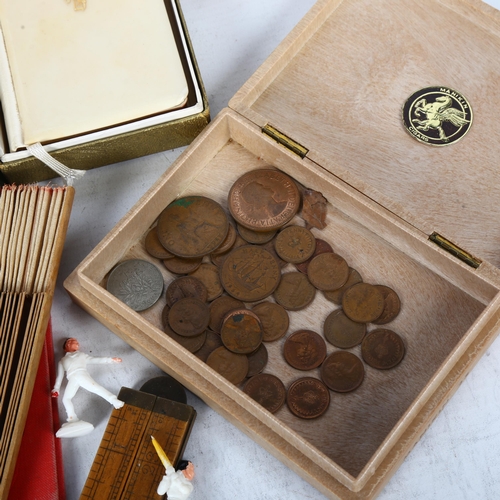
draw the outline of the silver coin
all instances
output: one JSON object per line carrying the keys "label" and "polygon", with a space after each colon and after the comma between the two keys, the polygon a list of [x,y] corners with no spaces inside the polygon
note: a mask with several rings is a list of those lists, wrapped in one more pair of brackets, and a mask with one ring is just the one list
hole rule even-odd
{"label": "silver coin", "polygon": [[150,262],[138,259],[131,259],[123,262],[117,265],[110,273],[107,282],[107,290],[113,295],[123,302],[132,309],[136,311],[142,311],[154,305],[160,297],[163,291],[164,280],[161,272]]}

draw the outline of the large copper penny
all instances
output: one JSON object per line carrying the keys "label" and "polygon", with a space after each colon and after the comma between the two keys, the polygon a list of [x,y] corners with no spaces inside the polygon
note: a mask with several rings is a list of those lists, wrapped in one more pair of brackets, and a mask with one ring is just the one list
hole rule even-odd
{"label": "large copper penny", "polygon": [[300,194],[293,180],[289,176],[278,170],[262,169],[248,172],[240,177],[231,187],[228,197],[228,204],[231,214],[238,223],[250,229],[265,232],[275,230],[283,226],[291,220],[297,212],[300,204]]}
{"label": "large copper penny", "polygon": [[374,321],[382,314],[385,305],[384,298],[381,292],[376,286],[366,283],[358,283],[347,289],[342,298],[342,308],[347,316],[354,321],[362,323],[366,323]]}
{"label": "large copper penny", "polygon": [[227,236],[229,225],[228,217],[222,207],[216,201],[200,196],[188,196],[174,201],[159,215],[157,226],[158,238],[163,246],[174,255],[185,258],[195,258],[211,253],[221,245]]}
{"label": "large copper penny", "polygon": [[202,257],[192,259],[188,259],[180,257],[175,257],[173,258],[165,259],[162,261],[166,269],[172,273],[178,275],[182,275],[190,273],[194,271],[201,265],[202,261]]}
{"label": "large copper penny", "polygon": [[304,227],[292,225],[285,228],[277,235],[275,242],[275,248],[277,253],[284,261],[295,264],[304,262],[312,256],[315,250],[316,241],[314,236],[309,230]]}
{"label": "large copper penny", "polygon": [[252,307],[252,311],[258,316],[261,322],[263,333],[263,342],[270,342],[275,341],[283,337],[287,332],[289,325],[289,317],[287,311],[280,305],[273,302],[262,302]]}
{"label": "large copper penny", "polygon": [[252,245],[247,245],[233,250],[224,261],[220,270],[221,282],[227,293],[237,299],[248,302],[252,302],[261,300],[273,293],[280,281],[281,277],[280,269],[276,260],[268,251],[258,246]]}
{"label": "large copper penny", "polygon": [[278,304],[282,305],[285,309],[295,311],[302,309],[309,305],[313,300],[315,296],[316,290],[311,284],[308,279],[304,274],[297,272],[290,272],[282,275],[281,280],[273,296]]}
{"label": "large copper penny", "polygon": [[325,253],[334,253],[333,249],[329,243],[321,239],[316,238],[316,243],[315,250],[312,256],[304,262],[296,264],[295,266],[297,270],[305,274],[307,274],[308,267],[311,260],[318,255]]}
{"label": "large copper penny", "polygon": [[[222,341],[219,334],[216,333],[209,330],[206,330],[205,334],[206,336],[204,343],[200,349],[196,351],[195,355],[201,360],[206,363],[209,355],[217,348],[222,346]],[[184,337],[188,339],[188,337]]]}
{"label": "large copper penny", "polygon": [[179,335],[171,329],[168,324],[164,326],[164,331],[168,336],[174,340],[191,353],[195,353],[199,351],[205,343],[207,335],[205,331],[198,335],[190,337]]}
{"label": "large copper penny", "polygon": [[256,231],[249,229],[245,227],[240,224],[237,225],[238,232],[242,238],[246,241],[251,244],[264,244],[272,240],[276,234],[277,230],[271,231]]}
{"label": "large copper penny", "polygon": [[392,368],[399,364],[403,358],[405,353],[405,346],[400,336],[391,330],[385,329],[376,329],[369,333],[363,341],[361,349],[363,360],[369,365],[374,368],[382,370]]}
{"label": "large copper penny", "polygon": [[267,349],[264,344],[261,343],[258,349],[251,353],[247,354],[249,362],[249,367],[247,377],[252,377],[262,372],[266,366],[268,361],[268,353]]}
{"label": "large copper penny", "polygon": [[323,253],[313,258],[309,264],[307,274],[310,281],[318,290],[335,290],[343,286],[346,282],[349,276],[349,267],[346,261],[340,255],[333,253]]}
{"label": "large copper penny", "polygon": [[224,317],[231,311],[244,308],[244,303],[228,295],[224,295],[214,300],[209,306],[210,314],[209,328],[215,332],[220,333],[221,328]]}
{"label": "large copper penny", "polygon": [[239,309],[231,312],[224,318],[220,333],[222,341],[227,349],[238,354],[248,354],[255,351],[260,345],[262,341],[262,330],[259,318],[255,313],[246,309]]}
{"label": "large copper penny", "polygon": [[218,297],[223,294],[223,289],[220,280],[218,267],[213,264],[209,263],[202,263],[195,271],[191,273],[192,277],[197,279],[204,284],[207,290],[207,300],[210,302],[214,300]]}
{"label": "large copper penny", "polygon": [[154,228],[150,229],[146,236],[145,241],[145,248],[148,253],[152,256],[159,259],[167,259],[172,258],[175,256],[166,250],[161,244],[158,238],[157,234],[157,230],[156,225]]}
{"label": "large copper penny", "polygon": [[209,366],[225,378],[230,382],[236,385],[242,382],[246,377],[248,370],[248,359],[246,355],[233,353],[223,346],[214,350],[208,357],[206,363]]}
{"label": "large copper penny", "polygon": [[343,351],[336,351],[329,355],[322,364],[320,372],[322,380],[331,390],[343,393],[352,391],[358,388],[361,384],[364,378],[364,367],[362,361],[355,355],[349,352]]}
{"label": "large copper penny", "polygon": [[380,317],[373,321],[374,324],[380,325],[388,323],[395,319],[399,313],[401,305],[400,300],[398,294],[394,290],[389,287],[382,285],[375,285],[381,292],[384,298],[384,309]]}
{"label": "large copper penny", "polygon": [[311,377],[304,377],[295,381],[289,386],[286,399],[288,407],[293,414],[299,418],[308,419],[316,418],[325,413],[329,406],[330,402],[330,394],[328,388],[318,379]]}
{"label": "large copper penny", "polygon": [[180,299],[188,297],[192,297],[197,298],[203,302],[207,302],[208,293],[204,284],[199,280],[190,276],[183,276],[172,281],[168,286],[166,292],[166,300],[168,305],[171,306]]}
{"label": "large copper penny", "polygon": [[190,337],[198,335],[205,331],[208,326],[209,320],[209,308],[207,304],[198,299],[191,297],[188,297],[177,300],[171,307],[168,316],[168,322],[171,328],[178,334],[183,336]]}
{"label": "large copper penny", "polygon": [[351,286],[358,283],[362,282],[363,280],[359,272],[353,268],[349,268],[349,276],[346,282],[343,286],[336,290],[328,291],[323,291],[324,296],[330,301],[338,305],[342,305],[342,298],[345,291]]}
{"label": "large copper penny", "polygon": [[348,318],[341,309],[336,309],[328,315],[324,323],[323,332],[326,340],[335,346],[344,349],[349,349],[358,345],[361,343],[366,333],[366,323],[357,323]]}
{"label": "large copper penny", "polygon": [[286,390],[282,381],[277,377],[271,374],[263,373],[254,376],[248,380],[243,388],[243,391],[267,410],[272,413],[277,412],[284,404],[286,397]]}
{"label": "large copper penny", "polygon": [[300,370],[310,370],[316,368],[322,364],[326,356],[327,351],[325,342],[319,334],[309,330],[300,330],[295,332],[287,338],[284,344],[284,359],[293,367]]}

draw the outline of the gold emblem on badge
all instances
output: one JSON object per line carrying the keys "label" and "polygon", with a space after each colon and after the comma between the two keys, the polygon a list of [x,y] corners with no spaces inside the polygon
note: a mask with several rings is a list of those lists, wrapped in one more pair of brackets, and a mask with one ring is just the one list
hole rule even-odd
{"label": "gold emblem on badge", "polygon": [[442,146],[451,144],[462,138],[470,128],[473,116],[470,104],[462,94],[450,88],[449,87],[429,87],[421,89],[410,96],[403,106],[403,122],[407,131],[418,141],[435,146]]}

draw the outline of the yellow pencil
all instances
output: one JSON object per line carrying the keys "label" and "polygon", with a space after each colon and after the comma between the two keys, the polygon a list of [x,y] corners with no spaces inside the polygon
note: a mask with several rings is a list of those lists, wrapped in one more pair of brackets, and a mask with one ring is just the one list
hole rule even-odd
{"label": "yellow pencil", "polygon": [[168,458],[166,454],[156,439],[151,435],[152,442],[159,457],[161,461],[165,468],[166,469],[170,466],[172,465]]}

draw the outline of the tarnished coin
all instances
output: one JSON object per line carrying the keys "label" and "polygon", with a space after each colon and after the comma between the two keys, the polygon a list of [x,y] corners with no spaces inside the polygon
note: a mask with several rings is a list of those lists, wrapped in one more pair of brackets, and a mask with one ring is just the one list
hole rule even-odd
{"label": "tarnished coin", "polygon": [[276,260],[277,261],[280,268],[281,269],[288,265],[288,263],[279,257],[275,249],[275,238],[274,238],[270,241],[262,245],[261,246],[271,254]]}
{"label": "tarnished coin", "polygon": [[270,342],[275,341],[283,337],[287,332],[289,325],[289,316],[285,309],[280,305],[273,302],[262,302],[252,307],[252,311],[258,316],[261,322],[263,333],[263,342]]}
{"label": "tarnished coin", "polygon": [[163,276],[156,266],[147,261],[138,259],[132,259],[123,262],[114,267],[108,276],[106,288],[109,292],[135,311],[142,311],[148,309],[156,303],[162,294],[164,285]]}
{"label": "tarnished coin", "polygon": [[257,350],[252,353],[247,354],[249,362],[249,367],[247,377],[252,377],[262,372],[266,366],[268,361],[268,353],[267,349],[264,344],[261,343]]}
{"label": "tarnished coin", "polygon": [[242,238],[237,233],[234,243],[230,249],[226,251],[221,253],[217,252],[210,253],[210,258],[211,262],[219,268],[221,267],[224,261],[231,252],[233,250],[240,247],[249,244]]}
{"label": "tarnished coin", "polygon": [[172,281],[168,286],[166,292],[166,297],[167,305],[171,306],[180,299],[188,297],[193,297],[205,302],[207,301],[208,293],[204,284],[199,280],[190,276],[183,276]]}
{"label": "tarnished coin", "polygon": [[[206,362],[210,354],[217,348],[222,346],[222,341],[219,334],[216,333],[209,330],[205,331],[206,338],[203,345],[195,354],[198,358],[204,362]],[[189,336],[184,338],[189,339]]]}
{"label": "tarnished coin", "polygon": [[214,300],[218,297],[223,293],[223,288],[219,276],[219,271],[218,267],[213,264],[209,263],[202,263],[191,275],[192,277],[197,279],[204,284],[207,290],[208,296],[207,300],[210,302]]}
{"label": "tarnished coin", "polygon": [[207,304],[198,299],[191,297],[188,297],[177,300],[171,307],[168,316],[168,322],[170,326],[177,334],[188,337],[199,335],[207,329],[209,321],[209,308]]}
{"label": "tarnished coin", "polygon": [[146,236],[145,241],[145,248],[148,253],[152,256],[159,259],[167,259],[172,258],[175,256],[166,250],[161,244],[158,238],[157,234],[157,230],[156,225],[154,228],[150,229]]}
{"label": "tarnished coin", "polygon": [[267,250],[255,245],[249,245],[233,249],[224,262],[220,270],[221,283],[228,294],[239,300],[250,302],[261,300],[273,293],[280,281],[281,277],[280,269],[277,262],[274,258]]}
{"label": "tarnished coin", "polygon": [[249,229],[245,227],[240,224],[237,225],[238,232],[242,238],[246,241],[251,244],[264,244],[272,240],[276,234],[277,230],[271,231],[256,231]]}
{"label": "tarnished coin", "polygon": [[315,250],[316,242],[314,235],[309,230],[304,227],[298,226],[288,226],[277,235],[275,242],[276,253],[285,261],[291,263],[296,264],[307,261],[313,254]]}
{"label": "tarnished coin", "polygon": [[374,368],[382,370],[392,368],[399,364],[403,358],[405,353],[405,347],[403,341],[399,335],[391,330],[385,329],[377,329],[370,332],[365,338],[362,343],[361,349],[363,360],[369,365]]}
{"label": "tarnished coin", "polygon": [[358,283],[347,289],[342,298],[342,308],[347,316],[354,321],[362,323],[367,323],[376,320],[383,312],[385,303],[384,298],[381,292],[376,286],[366,283]]}
{"label": "tarnished coin", "polygon": [[325,413],[329,406],[330,402],[330,394],[328,389],[324,383],[317,379],[312,377],[304,377],[295,381],[289,386],[286,399],[288,407],[295,416],[305,419],[312,419],[320,416]]}
{"label": "tarnished coin", "polygon": [[364,367],[362,361],[355,355],[346,351],[336,351],[329,355],[322,364],[320,372],[322,380],[326,384],[328,388],[334,391],[343,393],[352,391],[358,388],[361,384],[364,378]]}
{"label": "tarnished coin", "polygon": [[243,388],[243,391],[267,410],[272,413],[276,413],[284,404],[286,397],[286,389],[282,381],[277,377],[271,374],[263,373],[254,376],[248,380]]}
{"label": "tarnished coin", "polygon": [[349,268],[349,276],[346,282],[343,286],[336,290],[327,291],[323,291],[325,298],[338,305],[342,305],[342,298],[345,291],[351,286],[355,284],[359,283],[363,281],[361,276],[358,271],[352,268]]}
{"label": "tarnished coin", "polygon": [[236,299],[230,296],[224,295],[214,300],[209,306],[210,314],[209,328],[215,332],[220,333],[221,328],[223,320],[227,314],[232,311],[237,309],[241,309],[245,307],[243,302]]}
{"label": "tarnished coin", "polygon": [[307,274],[310,281],[318,290],[336,290],[343,286],[346,282],[349,276],[349,267],[346,261],[340,255],[333,253],[323,253],[313,258],[309,264]]}
{"label": "tarnished coin", "polygon": [[316,243],[315,250],[312,256],[304,262],[295,264],[296,269],[302,273],[307,274],[308,267],[311,260],[318,255],[325,253],[334,253],[333,249],[329,243],[321,239],[316,238]]}
{"label": "tarnished coin", "polygon": [[381,292],[384,298],[384,309],[380,317],[373,321],[374,324],[380,325],[388,323],[395,319],[399,313],[401,304],[398,294],[394,290],[389,287],[382,285],[375,285]]}
{"label": "tarnished coin", "polygon": [[285,341],[283,351],[285,360],[293,367],[300,370],[310,370],[316,368],[322,364],[326,356],[327,351],[325,342],[319,334],[309,330],[298,330],[289,336]]}
{"label": "tarnished coin", "polygon": [[243,354],[237,354],[230,351],[223,346],[214,350],[208,357],[206,363],[209,366],[225,378],[230,382],[236,385],[241,383],[245,379],[248,372],[248,357]]}
{"label": "tarnished coin", "polygon": [[202,257],[191,259],[187,259],[179,257],[175,257],[173,258],[165,259],[162,261],[164,265],[167,270],[174,274],[180,275],[184,275],[190,273],[194,271],[201,265],[202,261]]}
{"label": "tarnished coin", "polygon": [[297,212],[300,204],[300,194],[293,180],[289,176],[278,170],[262,169],[248,172],[239,178],[231,187],[228,197],[228,204],[231,214],[238,223],[250,229],[258,231],[270,231],[280,228],[290,221]]}
{"label": "tarnished coin", "polygon": [[190,337],[183,336],[179,335],[171,329],[168,323],[164,328],[164,332],[170,337],[191,353],[195,353],[199,351],[205,343],[207,334],[206,331],[198,335]]}
{"label": "tarnished coin", "polygon": [[178,257],[187,258],[201,257],[214,251],[220,246],[227,236],[229,225],[229,221],[227,215],[221,206],[213,200],[202,196],[189,196],[176,200],[166,207],[158,218],[157,233],[161,244],[169,251]]}
{"label": "tarnished coin", "polygon": [[326,339],[328,341],[335,346],[344,349],[349,349],[358,345],[361,343],[366,333],[366,323],[357,323],[348,318],[341,309],[336,309],[328,315],[324,323],[323,332]]}
{"label": "tarnished coin", "polygon": [[168,319],[168,315],[170,311],[170,305],[169,307],[168,304],[163,308],[161,318],[163,327],[169,326]]}
{"label": "tarnished coin", "polygon": [[273,295],[277,303],[283,306],[285,309],[295,311],[302,309],[309,305],[313,300],[315,296],[316,290],[311,284],[306,276],[299,272],[290,272],[282,275],[281,280]]}
{"label": "tarnished coin", "polygon": [[236,230],[233,225],[234,224],[229,223],[228,232],[226,237],[219,247],[218,247],[211,253],[216,255],[219,254],[224,253],[228,251],[232,248],[236,241],[237,234]]}
{"label": "tarnished coin", "polygon": [[227,314],[223,321],[220,334],[223,343],[227,349],[238,354],[248,354],[254,352],[260,345],[262,341],[262,330],[259,318],[256,314],[249,310],[245,309],[238,309]]}

